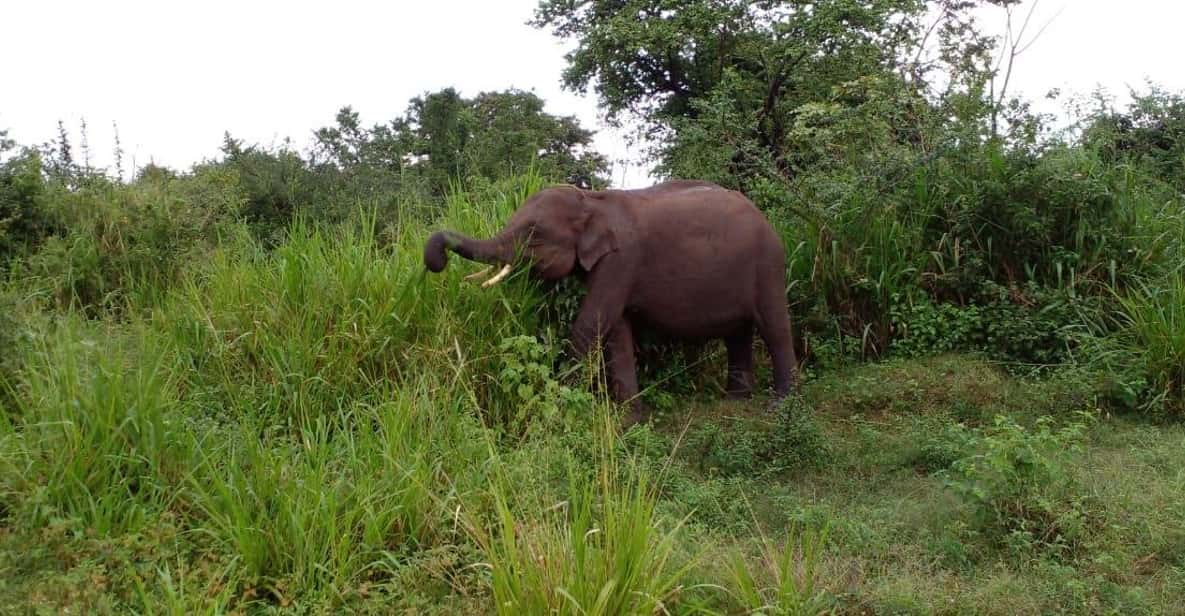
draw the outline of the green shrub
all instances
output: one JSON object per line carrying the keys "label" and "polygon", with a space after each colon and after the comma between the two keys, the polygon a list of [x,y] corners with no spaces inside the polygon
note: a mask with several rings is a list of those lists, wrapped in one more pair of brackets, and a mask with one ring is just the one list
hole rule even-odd
{"label": "green shrub", "polygon": [[976,305],[961,306],[951,303],[935,303],[927,299],[909,303],[901,302],[893,306],[893,321],[897,336],[892,345],[893,353],[906,357],[919,357],[930,354],[939,354],[957,350],[980,349],[985,345],[986,311],[984,307]]}
{"label": "green shrub", "polygon": [[1070,291],[1046,288],[1031,283],[1021,287],[1006,288],[987,281],[974,302],[966,305],[938,303],[926,298],[895,304],[891,311],[895,336],[892,345],[893,354],[908,357],[917,357],[954,351],[982,352],[991,358],[1032,367],[1051,366],[1066,362],[1078,346],[1086,328],[1083,315],[1093,310],[1096,302]]}
{"label": "green shrub", "polygon": [[762,446],[764,433],[738,421],[730,426],[722,426],[716,423],[709,423],[696,427],[687,435],[686,450],[694,456],[701,471],[726,475],[747,474],[755,474],[761,471],[766,461],[763,456],[764,450]]}
{"label": "green shrub", "polygon": [[769,434],[769,454],[782,466],[789,469],[816,468],[826,464],[831,454],[831,448],[811,406],[801,396],[791,395],[779,402],[775,410],[774,424]]}
{"label": "green shrub", "polygon": [[918,430],[921,438],[906,460],[906,465],[919,472],[928,474],[942,472],[950,468],[969,454],[975,441],[975,435],[961,423],[947,423],[937,430]]}
{"label": "green shrub", "polygon": [[255,236],[268,246],[273,246],[281,241],[289,224],[301,215],[309,216],[312,212],[302,210],[315,202],[316,177],[297,153],[286,147],[270,151],[254,146],[245,147],[227,135],[223,147],[224,161],[215,165],[232,171],[243,200],[241,213]]}
{"label": "green shrub", "polygon": [[1080,450],[1081,441],[1088,424],[1079,420],[1055,430],[1051,417],[1040,417],[1032,429],[1028,429],[1001,415],[990,429],[970,440],[968,447],[973,453],[956,461],[946,474],[946,485],[971,507],[974,528],[992,542],[1023,551],[1037,549],[1062,554],[1074,552],[1081,547],[1093,522],[1082,488],[1067,469],[1071,457]]}
{"label": "green shrub", "polygon": [[213,198],[202,188],[187,185],[191,180],[161,179],[128,186],[96,181],[76,191],[55,193],[56,207],[65,228],[65,233],[48,239],[37,253],[28,258],[26,270],[38,286],[48,291],[60,308],[78,307],[91,315],[135,306],[146,307],[146,303],[178,280],[181,273],[204,258],[224,235],[233,234],[234,200]]}
{"label": "green shrub", "polygon": [[588,418],[594,407],[594,398],[587,388],[577,389],[561,384],[553,372],[556,354],[552,348],[539,341],[535,336],[521,335],[503,339],[498,347],[502,365],[496,380],[503,395],[500,406],[505,410],[501,413],[500,424],[515,430],[531,423],[540,423],[544,425],[572,425],[574,421]]}
{"label": "green shrub", "polygon": [[[35,250],[45,239],[61,230],[56,214],[50,207],[46,184],[42,174],[41,158],[34,150],[28,150],[8,160],[0,159],[0,270],[7,269],[10,259],[24,256]],[[0,145],[4,142],[0,134]]]}
{"label": "green shrub", "polygon": [[[851,160],[801,171],[784,186],[764,180],[747,192],[766,210],[787,245],[788,300],[804,337],[833,338],[837,327],[842,340],[858,340],[857,355],[864,357],[976,348],[1013,362],[1054,365],[1065,360],[1073,343],[1069,328],[1081,322],[1080,310],[1094,310],[1093,301],[1110,284],[1124,284],[1179,256],[1179,196],[1157,187],[1139,168],[1106,166],[1095,152],[1069,144],[1051,143],[1033,150],[990,143],[940,149],[888,186],[870,180],[877,169],[852,168]],[[885,151],[891,162],[905,154]]]}
{"label": "green shrub", "polygon": [[819,467],[826,462],[830,453],[830,447],[809,405],[799,396],[788,396],[773,409],[772,421],[738,419],[725,427],[712,422],[695,427],[687,436],[686,451],[693,456],[700,470],[727,475],[759,475]]}
{"label": "green shrub", "polygon": [[1147,170],[1156,177],[1174,186],[1179,190],[1185,189],[1185,176],[1182,172],[1182,161],[1185,154],[1185,97],[1178,93],[1167,92],[1155,86],[1142,93],[1133,91],[1127,109],[1123,112],[1101,109],[1090,118],[1083,135],[1084,145],[1098,152],[1108,164],[1118,166],[1125,163]]}

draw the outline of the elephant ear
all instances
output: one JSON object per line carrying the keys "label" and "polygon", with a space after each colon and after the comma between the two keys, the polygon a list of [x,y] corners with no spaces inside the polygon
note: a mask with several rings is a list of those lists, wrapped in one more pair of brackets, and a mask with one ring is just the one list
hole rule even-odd
{"label": "elephant ear", "polygon": [[617,250],[617,239],[605,213],[594,207],[589,207],[582,213],[577,245],[577,257],[582,268],[586,271],[591,271],[600,259],[610,252]]}

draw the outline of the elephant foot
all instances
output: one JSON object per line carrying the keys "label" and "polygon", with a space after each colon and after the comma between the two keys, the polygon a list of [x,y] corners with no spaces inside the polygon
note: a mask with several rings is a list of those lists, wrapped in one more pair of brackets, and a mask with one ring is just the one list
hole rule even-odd
{"label": "elephant foot", "polygon": [[728,390],[725,397],[729,400],[746,400],[752,398],[753,394],[752,390],[746,389],[739,389],[737,390]]}
{"label": "elephant foot", "polygon": [[788,405],[804,404],[804,400],[800,391],[793,391],[783,394],[774,393],[768,401],[767,408],[769,412],[777,412],[779,408]]}
{"label": "elephant foot", "polygon": [[650,410],[642,405],[631,405],[629,410],[625,414],[622,419],[621,426],[623,432],[627,431],[633,426],[647,423],[650,418]]}
{"label": "elephant foot", "polygon": [[774,412],[787,401],[791,394],[787,393],[778,393],[774,392],[770,397],[767,404],[767,411]]}

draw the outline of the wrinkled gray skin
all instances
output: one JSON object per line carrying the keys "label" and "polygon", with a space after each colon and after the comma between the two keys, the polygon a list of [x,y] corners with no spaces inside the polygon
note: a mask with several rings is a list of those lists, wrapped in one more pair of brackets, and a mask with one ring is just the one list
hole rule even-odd
{"label": "wrinkled gray skin", "polygon": [[588,289],[570,333],[577,358],[583,358],[598,340],[603,341],[611,390],[616,400],[632,405],[627,425],[647,418],[638,396],[634,339],[635,328],[648,327],[668,336],[689,339],[724,339],[728,356],[728,392],[731,397],[748,397],[753,387],[753,332],[760,334],[772,358],[775,396],[780,399],[797,386],[796,361],[785,294],[785,254],[781,241],[763,214],[743,195],[704,181],[672,181],[644,189],[591,191],[568,187],[548,187],[527,198],[495,238],[475,239],[450,231],[433,232],[425,246],[424,263],[431,272],[441,272],[447,263],[447,249],[469,260],[498,265],[529,261],[533,275],[549,281],[578,274]]}

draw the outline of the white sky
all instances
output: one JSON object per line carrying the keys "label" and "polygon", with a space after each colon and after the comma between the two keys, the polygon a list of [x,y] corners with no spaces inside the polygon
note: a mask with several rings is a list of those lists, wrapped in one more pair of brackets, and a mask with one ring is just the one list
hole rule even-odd
{"label": "white sky", "polygon": [[[562,91],[559,84],[566,44],[526,25],[538,0],[428,0],[413,2],[214,0],[191,2],[128,0],[0,0],[0,123],[19,143],[32,144],[52,139],[60,118],[71,132],[77,149],[79,120],[86,118],[94,164],[110,165],[115,121],[126,153],[125,169],[152,161],[179,169],[217,154],[224,130],[248,142],[275,143],[289,136],[300,149],[309,144],[313,129],[331,124],[338,108],[352,104],[367,126],[402,115],[410,98],[451,85],[467,95],[510,87],[532,90],[545,99],[549,113],[578,116],[584,125],[598,130],[597,147],[615,159],[631,156],[621,135],[599,122],[594,98]],[[1083,93],[1102,83],[1119,96],[1148,77],[1170,89],[1185,90],[1185,37],[1180,32],[1185,4],[1174,0],[1039,0],[1035,28],[1061,10],[1039,41],[1021,57],[1013,78],[1014,89],[1036,99],[1052,86]],[[618,164],[612,173],[615,186],[637,186],[649,181],[644,167]]]}

